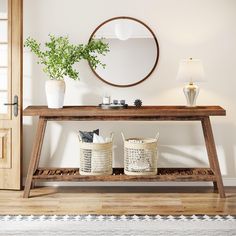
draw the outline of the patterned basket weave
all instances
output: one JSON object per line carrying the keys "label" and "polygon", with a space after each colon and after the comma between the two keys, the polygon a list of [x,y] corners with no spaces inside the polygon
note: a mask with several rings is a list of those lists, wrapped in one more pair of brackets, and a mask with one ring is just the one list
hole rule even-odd
{"label": "patterned basket weave", "polygon": [[158,157],[157,150],[157,144],[159,133],[154,139],[149,138],[147,139],[139,138],[135,138],[125,139],[123,133],[122,135],[124,142],[124,173],[128,175],[156,175],[157,173],[157,161]]}
{"label": "patterned basket weave", "polygon": [[[112,146],[112,141],[107,143],[90,143],[82,142],[80,139],[80,174],[83,175],[111,175],[112,173],[112,150],[113,144]],[[113,138],[113,134],[111,139],[112,140]]]}

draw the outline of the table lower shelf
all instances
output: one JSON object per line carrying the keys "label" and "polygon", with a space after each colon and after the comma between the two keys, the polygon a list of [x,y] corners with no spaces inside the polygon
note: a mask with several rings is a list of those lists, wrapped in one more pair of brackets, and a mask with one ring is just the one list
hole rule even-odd
{"label": "table lower shelf", "polygon": [[216,181],[215,173],[209,168],[158,168],[158,172],[157,175],[145,176],[139,176],[141,175],[134,176],[124,175],[124,168],[113,168],[113,175],[103,176],[92,176],[80,175],[79,168],[38,168],[35,172],[33,176],[33,181],[74,181],[81,182],[86,181],[90,182],[101,181],[124,181],[129,182],[133,181],[146,182],[171,181]]}

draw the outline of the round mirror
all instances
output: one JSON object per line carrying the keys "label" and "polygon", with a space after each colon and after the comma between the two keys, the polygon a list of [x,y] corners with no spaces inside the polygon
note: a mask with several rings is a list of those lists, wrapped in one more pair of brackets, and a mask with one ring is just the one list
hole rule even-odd
{"label": "round mirror", "polygon": [[95,29],[90,38],[99,39],[103,39],[104,42],[108,43],[110,51],[104,56],[98,57],[106,66],[105,68],[99,67],[95,69],[91,68],[98,78],[110,85],[120,87],[127,87],[136,85],[142,82],[149,77],[154,70],[157,64],[159,56],[159,48],[157,38],[151,29],[144,23],[134,18],[128,17],[115,17],[104,22]]}

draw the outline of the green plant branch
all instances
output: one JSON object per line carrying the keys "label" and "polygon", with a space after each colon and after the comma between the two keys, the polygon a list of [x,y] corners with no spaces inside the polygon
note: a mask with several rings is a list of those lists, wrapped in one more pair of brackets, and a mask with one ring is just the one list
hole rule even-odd
{"label": "green plant branch", "polygon": [[67,76],[75,80],[79,80],[79,72],[72,66],[83,59],[88,61],[93,68],[95,68],[100,65],[104,68],[106,66],[99,60],[98,56],[99,54],[104,56],[109,50],[109,46],[101,40],[96,40],[92,39],[88,44],[82,45],[84,44],[75,45],[71,44],[68,37],[56,37],[53,35],[49,35],[50,40],[44,44],[45,48],[43,51],[40,43],[38,43],[34,38],[28,37],[25,42],[24,46],[29,48],[38,58],[37,63],[44,65],[43,71],[52,79],[63,80],[65,76]]}

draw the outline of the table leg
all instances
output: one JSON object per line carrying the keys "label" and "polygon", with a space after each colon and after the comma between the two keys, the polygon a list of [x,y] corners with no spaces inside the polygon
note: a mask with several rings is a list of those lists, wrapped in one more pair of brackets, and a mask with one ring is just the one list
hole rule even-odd
{"label": "table leg", "polygon": [[[40,155],[39,153],[38,159],[37,157],[36,162],[34,166],[34,174],[35,172],[38,168],[40,159]],[[42,146],[44,137],[45,130],[46,124],[43,131],[42,143],[41,141],[39,149],[40,152],[41,153]],[[32,178],[31,185],[31,189],[34,189],[35,187],[35,182]],[[47,120],[46,121],[47,123]]]}
{"label": "table leg", "polygon": [[26,180],[25,185],[23,197],[26,198],[28,198],[30,193],[31,184],[32,184],[33,175],[36,169],[39,162],[44,137],[47,121],[44,117],[39,117],[38,125],[34,142],[29,166]]}
{"label": "table leg", "polygon": [[[202,122],[202,127],[205,141],[206,145],[207,152],[208,156],[209,164],[210,164],[210,168],[215,172],[215,168],[213,160],[211,157],[212,153],[211,155],[211,149],[208,147],[210,142],[209,139],[209,137],[207,137],[208,133],[207,127],[210,125],[211,127],[211,123],[207,124],[206,118],[203,118],[201,122]],[[218,190],[217,181],[213,181],[213,185],[215,190]],[[213,143],[214,147],[216,145]],[[208,119],[210,118],[208,117],[207,117]],[[214,140],[212,141],[214,142]],[[210,123],[210,120],[209,121]]]}
{"label": "table leg", "polygon": [[210,118],[209,117],[205,117],[201,120],[202,124],[202,127],[205,141],[208,157],[211,169],[213,170],[216,177],[216,182],[213,182],[215,188],[217,187],[219,193],[221,198],[225,198],[225,193],[222,178],[218,160],[217,153],[215,145],[213,133],[211,125]]}

